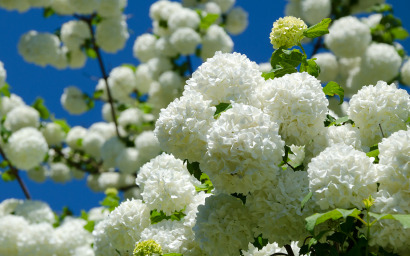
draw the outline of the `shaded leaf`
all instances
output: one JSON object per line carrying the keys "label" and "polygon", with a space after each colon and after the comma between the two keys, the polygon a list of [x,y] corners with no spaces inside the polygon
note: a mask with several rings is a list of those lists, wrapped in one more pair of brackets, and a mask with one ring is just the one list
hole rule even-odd
{"label": "shaded leaf", "polygon": [[311,193],[310,191],[303,199],[301,203],[301,210],[303,211],[305,204],[310,200],[313,195],[312,191]]}
{"label": "shaded leaf", "polygon": [[216,111],[214,115],[215,120],[216,119],[219,118],[219,117],[221,114],[223,112],[233,107],[232,106],[230,103],[221,103],[216,106]]}
{"label": "shaded leaf", "polygon": [[317,78],[319,76],[320,72],[320,68],[315,61],[317,59],[315,58],[311,59],[307,59],[309,60],[304,59],[302,62],[300,69],[301,72],[306,72],[311,75]]}
{"label": "shaded leaf", "polygon": [[48,18],[56,13],[55,12],[51,7],[47,7],[45,8],[44,8],[43,12],[43,16],[44,18]]}
{"label": "shaded leaf", "polygon": [[323,93],[324,91],[325,95],[331,96],[338,95],[340,99],[339,104],[339,105],[343,103],[344,97],[344,91],[343,89],[338,83],[331,81],[323,88]]}
{"label": "shaded leaf", "polygon": [[373,217],[377,220],[389,219],[393,219],[399,221],[403,226],[406,229],[410,228],[410,214],[380,214],[369,212],[369,215]]}
{"label": "shaded leaf", "polygon": [[316,213],[310,216],[305,219],[307,223],[306,224],[306,228],[309,232],[313,232],[314,228],[318,225],[331,219],[336,220],[340,218],[344,218],[345,219],[349,216],[355,217],[356,219],[361,212],[361,211],[355,208],[350,210],[342,209],[336,209],[323,213]]}

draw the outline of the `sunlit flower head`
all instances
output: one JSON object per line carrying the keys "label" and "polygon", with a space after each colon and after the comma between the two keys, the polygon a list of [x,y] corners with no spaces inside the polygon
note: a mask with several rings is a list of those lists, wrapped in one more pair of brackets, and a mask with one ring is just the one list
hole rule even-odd
{"label": "sunlit flower head", "polygon": [[299,18],[294,17],[290,16],[285,16],[287,17],[281,18],[273,23],[272,31],[270,34],[270,38],[273,48],[277,49],[281,47],[291,48],[293,46],[297,45],[303,38],[303,32],[308,28],[304,21]]}

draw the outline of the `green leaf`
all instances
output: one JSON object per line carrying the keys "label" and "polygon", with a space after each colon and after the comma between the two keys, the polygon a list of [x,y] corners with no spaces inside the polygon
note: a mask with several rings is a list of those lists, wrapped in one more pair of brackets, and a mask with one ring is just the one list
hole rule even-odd
{"label": "green leaf", "polygon": [[108,188],[106,191],[106,197],[100,203],[100,205],[106,207],[110,212],[114,210],[119,204],[120,200],[120,197],[115,193],[110,193]]}
{"label": "green leaf", "polygon": [[47,7],[45,8],[44,8],[43,12],[43,16],[44,18],[48,18],[56,13],[55,12],[51,7]]}
{"label": "green leaf", "polygon": [[332,20],[329,18],[325,18],[327,19],[324,19],[320,22],[310,27],[306,30],[304,31],[303,35],[306,37],[310,38],[314,38],[322,36],[329,33],[329,32],[328,28]]}
{"label": "green leaf", "polygon": [[53,120],[53,122],[60,126],[66,134],[67,133],[70,131],[70,127],[66,121],[67,120],[61,119],[57,119]]}
{"label": "green leaf", "polygon": [[312,191],[311,193],[310,191],[303,199],[301,203],[301,211],[303,211],[305,204],[310,200],[313,195]]}
{"label": "green leaf", "polygon": [[284,62],[293,67],[298,67],[302,61],[303,57],[303,54],[297,49],[290,50],[284,49],[282,51],[281,58],[282,62]]}
{"label": "green leaf", "polygon": [[209,177],[206,173],[202,173],[201,176],[200,180],[202,184],[198,186],[195,186],[197,192],[204,191],[206,191],[206,193],[211,193],[211,192],[213,189],[214,188],[212,183]]}
{"label": "green leaf", "polygon": [[193,162],[191,163],[187,160],[186,159],[187,164],[187,168],[190,174],[194,176],[197,180],[199,180],[201,179],[202,171],[201,171],[199,166],[199,162]]}
{"label": "green leaf", "polygon": [[85,50],[86,55],[91,58],[93,59],[97,58],[97,53],[93,48],[89,47],[88,46]]}
{"label": "green leaf", "polygon": [[131,68],[130,69],[134,72],[136,72],[137,67],[136,66],[132,64],[125,63],[120,66]]}
{"label": "green leaf", "polygon": [[388,12],[392,12],[393,10],[392,6],[389,4],[378,4],[373,6],[372,6],[370,10],[370,12],[375,12],[379,13]]}
{"label": "green leaf", "polygon": [[93,97],[95,99],[100,99],[103,94],[104,94],[104,90],[96,90],[95,92],[94,90]]}
{"label": "green leaf", "polygon": [[95,221],[89,221],[84,225],[84,229],[90,232],[91,233],[93,232],[95,225]]}
{"label": "green leaf", "polygon": [[85,210],[81,210],[81,214],[80,218],[85,220],[88,221],[88,214]]}
{"label": "green leaf", "polygon": [[273,70],[275,78],[276,77],[281,77],[287,74],[290,74],[298,72],[296,71],[298,70],[294,67],[279,67]]}
{"label": "green leaf", "polygon": [[390,31],[394,38],[395,39],[400,40],[404,40],[408,38],[409,37],[409,33],[402,27],[394,27],[396,28],[392,28]]}
{"label": "green leaf", "polygon": [[7,182],[14,181],[17,177],[13,174],[11,170],[9,170],[3,173],[2,174],[1,176],[3,181]]}
{"label": "green leaf", "polygon": [[309,232],[313,233],[315,226],[316,226],[330,219],[335,220],[342,218],[346,219],[349,215],[350,216],[357,218],[361,211],[355,208],[350,210],[342,209],[336,209],[323,213],[316,213],[310,216],[305,219],[307,223],[306,224],[306,228]]}
{"label": "green leaf", "polygon": [[271,72],[264,72],[262,73],[262,77],[266,80],[270,79],[274,79],[275,78],[275,74],[272,70]]}
{"label": "green leaf", "polygon": [[345,117],[338,118],[335,122],[336,125],[341,125],[345,123],[349,123],[353,124],[354,123],[351,119],[350,120],[348,116],[343,116]]}
{"label": "green leaf", "polygon": [[373,217],[377,220],[389,219],[393,219],[399,221],[405,229],[406,229],[410,228],[410,214],[380,214],[369,212],[369,215]]}
{"label": "green leaf", "polygon": [[343,103],[344,97],[344,91],[343,89],[338,83],[331,81],[323,88],[323,93],[324,91],[325,95],[331,96],[338,95],[340,99],[339,104],[339,105]]}
{"label": "green leaf", "polygon": [[6,97],[10,97],[11,93],[10,92],[10,86],[6,81],[3,86],[0,89],[0,94],[6,96]]}
{"label": "green leaf", "polygon": [[315,58],[311,59],[307,59],[309,60],[303,59],[300,69],[301,72],[306,72],[311,75],[317,78],[319,76],[320,72],[320,68],[315,61],[317,59]]}
{"label": "green leaf", "polygon": [[187,214],[184,213],[184,209],[180,211],[175,211],[172,215],[168,216],[162,211],[158,212],[156,209],[152,211],[151,210],[150,217],[151,224],[155,224],[161,222],[162,220],[166,220],[179,221]]}
{"label": "green leaf", "polygon": [[207,30],[211,25],[215,23],[215,22],[219,17],[219,15],[217,14],[208,13],[205,17],[202,18],[199,26],[201,30]]}
{"label": "green leaf", "polygon": [[4,160],[0,163],[0,168],[4,169],[4,168],[8,167],[9,163],[8,161]]}
{"label": "green leaf", "polygon": [[232,106],[230,103],[221,103],[216,106],[216,111],[214,115],[215,120],[216,119],[219,118],[219,117],[221,114],[223,112],[233,107]]}
{"label": "green leaf", "polygon": [[50,116],[50,114],[48,110],[45,106],[44,104],[44,100],[40,97],[35,100],[35,101],[32,105],[32,107],[38,111],[42,119],[48,119]]}

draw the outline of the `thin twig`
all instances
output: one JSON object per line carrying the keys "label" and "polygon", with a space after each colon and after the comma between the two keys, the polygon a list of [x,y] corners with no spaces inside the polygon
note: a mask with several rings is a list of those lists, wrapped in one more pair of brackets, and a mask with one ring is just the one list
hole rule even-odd
{"label": "thin twig", "polygon": [[379,124],[378,124],[381,131],[382,137],[385,138],[385,136],[382,129],[380,122]]}
{"label": "thin twig", "polygon": [[95,162],[90,159],[86,161],[82,161],[86,164],[91,164],[93,165],[93,169],[95,169],[95,172],[87,170],[81,163],[76,162],[68,157],[62,152],[60,148],[53,148],[56,153],[63,158],[64,158],[68,165],[73,167],[80,171],[87,173],[93,174],[97,174],[100,173],[100,166],[102,165]]}
{"label": "thin twig", "polygon": [[31,200],[31,196],[27,187],[21,178],[19,174],[19,170],[11,164],[11,163],[7,158],[2,148],[0,146],[0,153],[3,159],[4,160],[8,162],[9,167],[11,171],[11,174],[15,176],[27,200]]}
{"label": "thin twig", "polygon": [[284,245],[284,246],[289,256],[295,256],[291,247],[289,244],[288,244]]}

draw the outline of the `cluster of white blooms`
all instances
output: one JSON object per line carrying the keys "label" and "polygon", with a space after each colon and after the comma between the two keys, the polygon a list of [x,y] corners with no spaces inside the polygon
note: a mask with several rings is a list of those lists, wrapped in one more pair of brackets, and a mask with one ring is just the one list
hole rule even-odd
{"label": "cluster of white blooms", "polygon": [[[79,251],[92,252],[91,246],[92,240],[92,234],[83,228],[87,222],[85,220],[66,217],[61,224],[55,222],[56,220],[53,213],[47,204],[39,201],[24,201],[13,199],[0,202],[0,209],[6,210],[0,216],[0,255],[11,255],[22,256],[26,255],[41,256],[47,256],[60,255],[64,256],[91,255],[89,254],[77,254]],[[53,224],[57,224],[57,227],[53,227]]]}
{"label": "cluster of white blooms", "polygon": [[323,83],[323,82],[327,82],[335,80],[338,75],[339,69],[339,65],[336,56],[331,53],[320,53],[312,56],[312,58],[316,58],[315,62],[319,65],[320,69],[320,73],[318,77],[319,80]]}

